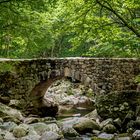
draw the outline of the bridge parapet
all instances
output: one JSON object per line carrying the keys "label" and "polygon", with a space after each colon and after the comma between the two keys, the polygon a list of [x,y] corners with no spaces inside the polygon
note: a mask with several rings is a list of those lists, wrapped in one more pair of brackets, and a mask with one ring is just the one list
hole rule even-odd
{"label": "bridge parapet", "polygon": [[[42,97],[48,87],[54,80],[58,79],[65,77],[70,77],[74,80],[77,80],[89,87],[91,87],[96,94],[101,93],[107,93],[111,91],[122,90],[135,90],[137,85],[134,81],[136,76],[140,74],[140,59],[122,59],[118,58],[114,59],[94,58],[50,58],[46,59],[28,59],[24,60],[16,59],[18,60],[10,59],[0,59],[0,92],[1,96],[7,96],[11,99],[15,99],[22,100],[28,104],[30,101],[31,96],[38,97]],[[35,92],[36,86],[43,84],[45,83],[42,87],[42,89],[40,89]]]}

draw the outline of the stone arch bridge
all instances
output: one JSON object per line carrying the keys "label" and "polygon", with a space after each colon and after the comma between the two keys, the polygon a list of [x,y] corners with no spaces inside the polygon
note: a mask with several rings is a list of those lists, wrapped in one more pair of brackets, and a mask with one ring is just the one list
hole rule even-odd
{"label": "stone arch bridge", "polygon": [[25,109],[33,100],[38,99],[38,100],[42,98],[44,94],[47,89],[55,80],[60,79],[64,77],[70,77],[74,81],[79,81],[86,86],[92,88],[95,93],[98,94],[102,93],[103,94],[107,93],[111,91],[122,90],[136,90],[137,86],[135,82],[135,78],[140,74],[140,59],[130,59],[116,58],[112,59],[106,58],[108,59],[102,58],[48,58],[44,59],[25,59],[27,60],[19,59],[0,59],[0,89],[1,101],[5,96],[9,99],[17,99],[21,101],[21,107]]}

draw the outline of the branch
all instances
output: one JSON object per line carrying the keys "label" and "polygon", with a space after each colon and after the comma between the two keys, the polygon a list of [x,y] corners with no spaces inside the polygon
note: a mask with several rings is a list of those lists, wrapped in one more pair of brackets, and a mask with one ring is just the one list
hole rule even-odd
{"label": "branch", "polygon": [[135,12],[134,12],[129,8],[127,8],[128,12],[130,13],[131,19],[135,19],[136,17]]}
{"label": "branch", "polygon": [[[103,7],[114,14],[124,25],[126,27],[130,30],[139,38],[140,38],[140,34],[133,26],[129,25],[125,19],[120,15],[111,7],[110,8],[110,4],[109,7],[100,2],[100,0],[96,0],[96,1],[99,5]],[[108,3],[107,2],[107,4],[108,4]]]}

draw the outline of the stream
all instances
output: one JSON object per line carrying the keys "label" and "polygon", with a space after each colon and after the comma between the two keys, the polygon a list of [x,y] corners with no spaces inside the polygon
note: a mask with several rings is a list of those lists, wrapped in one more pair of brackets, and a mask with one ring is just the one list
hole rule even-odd
{"label": "stream", "polygon": [[[58,121],[62,121],[67,120],[74,118],[79,118],[84,116],[92,111],[93,111],[92,107],[86,108],[80,107],[76,107],[78,108],[73,108],[67,111],[63,112],[63,114],[56,116],[56,118]],[[91,137],[93,137],[89,134],[85,134],[87,135],[80,135],[82,136],[75,138],[77,137],[73,138],[75,137],[69,138],[64,138],[64,140],[91,140]]]}
{"label": "stream", "polygon": [[[81,117],[91,112],[92,111],[91,107],[90,109],[81,107],[76,107],[78,108],[73,108],[70,110],[63,112],[63,114],[57,116],[56,118],[59,122],[59,120],[62,121],[64,119],[69,119],[73,117],[73,118],[76,117]],[[82,136],[76,139],[75,137],[75,140],[91,140],[91,136],[85,135],[80,135]],[[63,140],[73,140],[73,138],[69,139],[71,138],[67,139],[66,138]]]}
{"label": "stream", "polygon": [[[48,90],[46,93],[46,94],[50,100],[50,97],[58,103],[59,105],[60,110],[57,116],[56,117],[57,121],[64,121],[75,118],[80,118],[84,116],[89,113],[95,109],[93,105],[92,99],[90,99],[89,95],[85,95],[90,93],[87,93],[86,94],[84,86],[77,84],[69,82],[71,81],[61,80],[61,82],[59,81],[55,82]],[[90,134],[86,134],[88,135],[82,135],[79,137],[65,138],[65,140],[91,140],[91,138]],[[91,90],[90,92],[91,95]]]}
{"label": "stream", "polygon": [[80,107],[76,107],[78,108],[73,108],[67,111],[63,112],[63,114],[57,115],[56,118],[57,120],[61,120],[67,118],[68,118],[71,117],[69,118],[74,117],[81,117],[91,112],[92,111],[94,110],[92,109],[91,109]]}
{"label": "stream", "polygon": [[[134,140],[140,139],[140,117],[135,115],[131,109],[128,101],[132,102],[132,98],[129,100],[125,100],[121,102],[121,96],[118,94],[113,94],[100,97],[102,105],[100,111],[104,111],[103,109],[109,108],[112,106],[114,112],[109,115],[105,112],[99,115],[99,112],[97,104],[97,97],[95,104],[94,92],[89,88],[87,88],[82,85],[78,83],[73,83],[70,81],[63,79],[57,81],[50,86],[41,100],[41,109],[37,108],[37,111],[35,111],[35,114],[31,112],[32,109],[36,109],[36,106],[31,106],[35,108],[28,108],[31,110],[25,110],[25,113],[17,108],[20,104],[20,100],[10,100],[9,104],[0,103],[0,140],[132,140],[134,137]],[[108,99],[113,99],[112,103],[108,102],[108,100],[105,100],[105,96]],[[115,99],[120,102],[116,102],[115,108],[113,105]],[[110,115],[118,115],[115,119]],[[102,115],[108,116],[106,118],[102,118]],[[53,116],[49,116],[48,113],[53,114]],[[45,113],[43,116],[43,118],[41,113]],[[119,116],[118,113],[123,113]],[[120,118],[122,114],[124,117]],[[133,94],[129,94],[127,97]],[[96,103],[96,108],[94,107]]]}

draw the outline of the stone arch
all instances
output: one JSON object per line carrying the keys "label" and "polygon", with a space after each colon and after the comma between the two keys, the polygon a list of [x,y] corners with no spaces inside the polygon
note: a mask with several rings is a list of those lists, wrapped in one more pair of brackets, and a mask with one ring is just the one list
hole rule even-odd
{"label": "stone arch", "polygon": [[43,104],[42,100],[48,88],[57,80],[61,79],[63,77],[57,76],[59,77],[52,78],[46,79],[48,80],[41,81],[36,85],[35,86],[32,90],[30,95],[32,108],[32,112],[33,114],[37,114],[41,116],[44,116],[47,112],[48,114],[48,115],[52,115],[51,116],[57,112],[57,108],[56,107],[56,112],[52,112],[52,113],[53,114],[49,114],[48,111],[51,112],[50,109],[52,108],[45,108],[45,106]]}
{"label": "stone arch", "polygon": [[39,83],[36,84],[32,90],[30,94],[30,99],[32,107],[32,110],[31,110],[33,114],[37,114],[41,116],[48,115],[53,116],[56,112],[57,114],[58,108],[56,106],[49,108],[45,107],[43,104],[42,100],[47,90],[55,81],[65,78],[68,79],[66,78],[71,78],[72,81],[76,81],[75,80],[79,81],[81,80],[80,73],[78,71],[73,73],[72,73],[73,71],[69,68],[65,67],[63,73],[58,70],[53,70],[48,73],[48,76],[44,81],[41,77]]}
{"label": "stone arch", "polygon": [[[39,78],[39,82],[35,85],[31,91],[30,95],[29,95],[30,97],[31,107],[28,108],[32,108],[31,111],[33,114],[37,114],[41,116],[45,113],[43,112],[46,111],[47,113],[47,111],[42,102],[42,100],[47,90],[55,81],[60,79],[64,77],[63,76],[59,70],[49,70],[45,79],[43,78],[42,77],[40,74]],[[57,110],[56,111],[57,113]]]}

